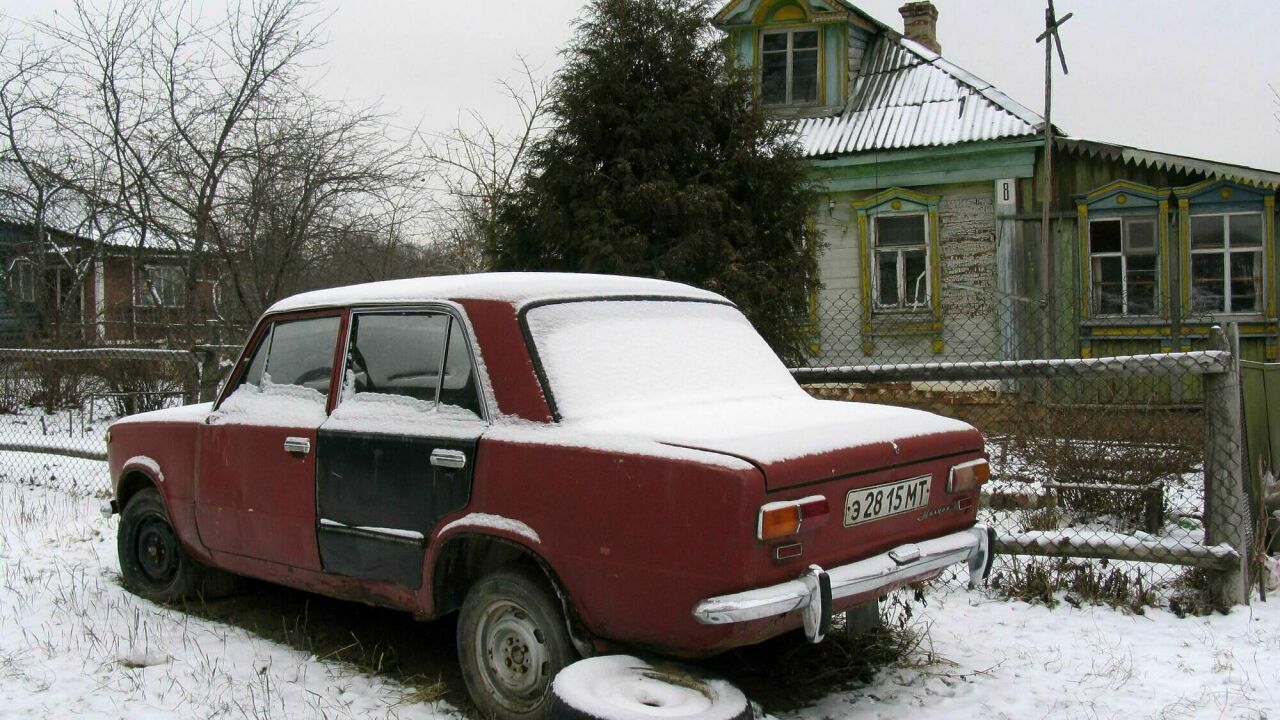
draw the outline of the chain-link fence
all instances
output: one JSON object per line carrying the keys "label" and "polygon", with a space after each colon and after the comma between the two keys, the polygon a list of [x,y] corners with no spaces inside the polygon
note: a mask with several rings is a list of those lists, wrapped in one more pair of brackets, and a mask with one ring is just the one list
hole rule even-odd
{"label": "chain-link fence", "polygon": [[206,398],[219,379],[221,348],[208,348],[194,352],[161,349],[117,348],[39,349],[0,348],[0,479],[25,485],[48,486],[75,493],[102,495],[110,493],[110,480],[106,469],[104,433],[111,421],[122,416],[197,401],[203,394]]}
{"label": "chain-link fence", "polygon": [[1262,502],[1246,476],[1240,412],[1238,358],[1273,355],[1265,329],[1241,324],[1234,348],[1212,318],[1083,318],[1073,297],[1044,301],[961,286],[948,289],[944,302],[880,309],[877,298],[850,291],[824,292],[815,299],[810,365],[795,374],[817,397],[910,406],[969,421],[985,434],[993,478],[985,488],[980,519],[997,530],[1000,556],[992,582],[1016,585],[1019,596],[1077,591],[1094,599],[1176,598],[1190,592],[1229,603],[1243,597],[1244,569]]}
{"label": "chain-link fence", "polygon": [[[1243,595],[1244,567],[1264,511],[1256,475],[1250,483],[1241,428],[1239,358],[1267,359],[1273,339],[1242,323],[1234,345],[1205,318],[1169,323],[1081,321],[1070,303],[1045,303],[1011,296],[964,303],[962,287],[945,304],[880,312],[865,295],[823,292],[815,304],[810,367],[795,372],[818,397],[911,406],[966,420],[984,433],[993,473],[984,493],[981,519],[998,531],[1000,557],[993,582],[1018,585],[1019,594],[1072,590],[1115,593],[1116,597],[1172,597],[1189,587],[1229,602]],[[109,491],[102,440],[106,425],[117,416],[211,397],[231,348],[206,348],[197,352],[103,347],[84,350],[0,350],[0,475],[15,481],[100,493]]]}

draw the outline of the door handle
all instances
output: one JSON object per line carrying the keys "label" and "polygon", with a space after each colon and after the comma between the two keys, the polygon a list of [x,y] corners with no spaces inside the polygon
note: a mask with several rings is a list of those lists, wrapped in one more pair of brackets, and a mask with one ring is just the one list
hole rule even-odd
{"label": "door handle", "polygon": [[467,462],[466,455],[462,451],[438,448],[433,450],[430,457],[430,461],[433,466],[452,469],[461,469],[465,467]]}
{"label": "door handle", "polygon": [[283,444],[284,450],[288,453],[305,455],[311,451],[311,443],[309,439],[300,437],[286,437]]}

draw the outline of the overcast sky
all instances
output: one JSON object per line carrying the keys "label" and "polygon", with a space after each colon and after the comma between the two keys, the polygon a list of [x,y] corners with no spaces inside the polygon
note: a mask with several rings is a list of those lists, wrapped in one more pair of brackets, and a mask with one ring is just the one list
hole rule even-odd
{"label": "overcast sky", "polygon": [[[1268,0],[1056,0],[1058,14],[1076,14],[1061,30],[1071,74],[1055,78],[1054,124],[1076,136],[1280,171],[1280,111],[1267,83],[1280,87],[1280,2]],[[515,75],[518,56],[524,56],[543,73],[552,74],[582,6],[581,0],[366,0],[322,5],[332,12],[326,24],[327,45],[313,57],[321,92],[359,104],[376,102],[397,116],[397,124],[439,131],[454,125],[465,110],[476,109],[492,122],[511,123],[514,114],[494,81]],[[934,0],[939,9],[939,39],[947,58],[993,84],[1038,113],[1043,111],[1043,47],[1033,40],[1043,28],[1043,0]],[[19,18],[45,17],[65,0],[7,0],[8,12]],[[868,13],[901,30],[900,0],[853,0]]]}

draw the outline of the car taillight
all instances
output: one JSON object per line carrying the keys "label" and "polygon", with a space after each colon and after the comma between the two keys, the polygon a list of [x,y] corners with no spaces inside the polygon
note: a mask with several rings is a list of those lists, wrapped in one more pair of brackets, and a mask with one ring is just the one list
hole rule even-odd
{"label": "car taillight", "polygon": [[800,532],[802,527],[808,528],[824,524],[829,515],[829,504],[824,496],[816,495],[797,500],[773,502],[765,504],[760,508],[757,526],[757,538],[762,541],[786,537]]}
{"label": "car taillight", "polygon": [[951,468],[948,479],[947,492],[956,493],[970,491],[975,489],[987,482],[990,476],[990,468],[988,462],[984,459],[978,459],[956,465]]}

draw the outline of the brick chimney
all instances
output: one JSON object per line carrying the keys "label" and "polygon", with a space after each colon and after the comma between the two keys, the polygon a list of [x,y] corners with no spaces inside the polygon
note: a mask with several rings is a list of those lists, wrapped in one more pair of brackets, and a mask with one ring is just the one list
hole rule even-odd
{"label": "brick chimney", "polygon": [[935,6],[928,0],[917,2],[910,2],[900,7],[899,11],[904,21],[904,36],[928,48],[941,55],[941,48],[937,39],[936,26],[938,12]]}

